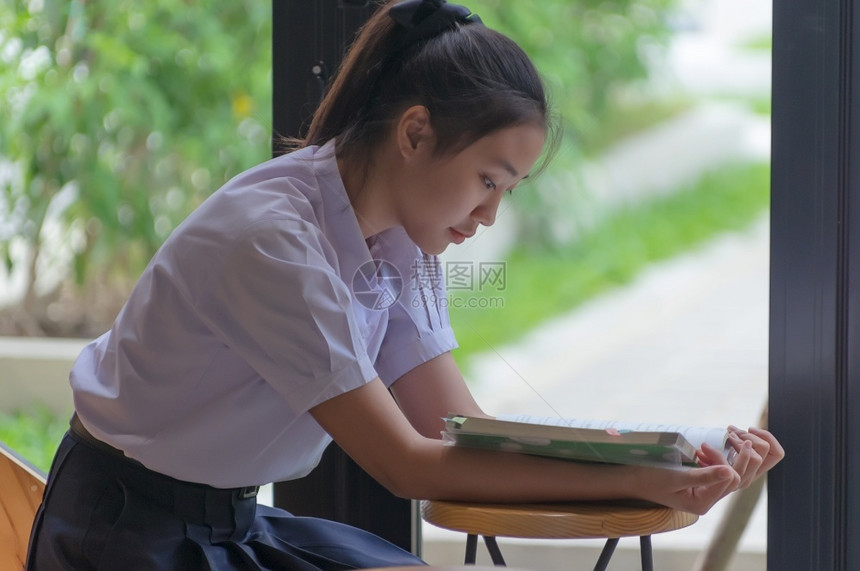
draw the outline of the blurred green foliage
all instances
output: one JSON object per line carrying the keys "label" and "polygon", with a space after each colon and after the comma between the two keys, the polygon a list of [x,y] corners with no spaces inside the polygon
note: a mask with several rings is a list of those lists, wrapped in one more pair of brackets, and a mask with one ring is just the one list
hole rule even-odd
{"label": "blurred green foliage", "polygon": [[773,41],[772,34],[768,34],[766,35],[751,39],[743,43],[740,47],[743,49],[754,51],[758,51],[770,53],[773,48]]}
{"label": "blurred green foliage", "polygon": [[[0,0],[0,158],[0,244],[0,259],[24,272],[29,280],[22,313],[50,320],[36,293],[48,219],[59,219],[60,242],[74,254],[73,277],[77,292],[126,291],[166,236],[193,208],[231,176],[269,157],[271,101],[270,2],[213,0],[206,2],[71,0],[67,2]],[[475,0],[468,5],[490,25],[515,38],[533,58],[548,81],[570,142],[559,168],[571,168],[571,158],[591,144],[606,144],[605,122],[637,82],[647,77],[648,63],[669,36],[665,17],[678,0],[542,0],[538,3],[497,0]],[[537,228],[543,224],[540,213],[553,208],[535,192],[536,205],[522,209]],[[94,332],[78,329],[75,334],[90,335]]]}
{"label": "blurred green foliage", "polygon": [[[542,0],[538,2],[517,2],[506,0],[472,0],[468,5],[488,25],[510,36],[529,54],[546,82],[563,135],[561,147],[543,176],[532,181],[527,192],[521,192],[515,205],[521,230],[518,239],[537,250],[554,249],[559,245],[557,233],[552,230],[557,212],[570,204],[570,196],[582,192],[557,181],[556,173],[569,173],[577,169],[585,158],[595,156],[620,139],[678,113],[687,103],[656,96],[648,85],[649,71],[661,62],[672,32],[669,22],[680,0]],[[575,227],[576,221],[571,216],[570,224]]]}
{"label": "blurred green foliage", "polygon": [[669,17],[679,4],[678,0],[542,0],[538,2],[517,2],[506,0],[473,0],[467,4],[488,25],[510,36],[518,42],[534,61],[549,86],[555,107],[562,117],[566,135],[575,142],[574,148],[586,151],[594,148],[604,126],[622,103],[641,92],[634,88],[648,77],[649,65],[659,60],[670,36]]}
{"label": "blurred green foliage", "polygon": [[21,456],[26,459],[44,472],[48,471],[61,439],[69,427],[68,417],[57,416],[54,412],[43,406],[29,408],[11,413],[0,413],[0,440]]}
{"label": "blurred green foliage", "polygon": [[[270,120],[270,3],[251,0],[220,0],[178,3],[166,0],[139,2],[129,0],[60,2],[3,0],[0,6],[0,156],[11,161],[0,187],[5,204],[0,229],[0,254],[7,264],[28,264],[31,283],[26,302],[33,303],[36,266],[42,247],[46,217],[59,215],[64,222],[64,240],[75,252],[74,277],[80,286],[133,280],[174,226],[226,179],[269,156]],[[30,245],[28,260],[15,260],[10,249],[13,235]]]}

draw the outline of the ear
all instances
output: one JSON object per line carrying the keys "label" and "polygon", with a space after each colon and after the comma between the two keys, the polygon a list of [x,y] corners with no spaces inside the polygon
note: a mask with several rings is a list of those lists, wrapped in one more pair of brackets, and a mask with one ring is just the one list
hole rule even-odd
{"label": "ear", "polygon": [[435,140],[434,133],[430,121],[430,111],[424,106],[416,105],[408,108],[402,113],[398,122],[395,136],[398,149],[402,157],[408,158],[420,153],[432,151]]}

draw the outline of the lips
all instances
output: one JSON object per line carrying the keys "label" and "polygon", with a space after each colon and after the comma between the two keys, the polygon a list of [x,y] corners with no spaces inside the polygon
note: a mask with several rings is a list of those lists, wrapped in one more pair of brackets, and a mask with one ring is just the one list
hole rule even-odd
{"label": "lips", "polygon": [[464,231],[458,230],[454,228],[449,228],[449,231],[452,236],[452,241],[456,244],[461,244],[467,239],[475,235],[475,231]]}

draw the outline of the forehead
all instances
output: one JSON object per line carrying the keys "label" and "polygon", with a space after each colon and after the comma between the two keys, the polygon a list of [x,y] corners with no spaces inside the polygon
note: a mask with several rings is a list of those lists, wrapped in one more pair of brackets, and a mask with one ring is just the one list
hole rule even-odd
{"label": "forehead", "polygon": [[477,160],[499,168],[516,178],[526,177],[543,149],[546,137],[544,128],[532,123],[526,123],[501,129],[479,139],[464,149],[460,154],[465,160]]}

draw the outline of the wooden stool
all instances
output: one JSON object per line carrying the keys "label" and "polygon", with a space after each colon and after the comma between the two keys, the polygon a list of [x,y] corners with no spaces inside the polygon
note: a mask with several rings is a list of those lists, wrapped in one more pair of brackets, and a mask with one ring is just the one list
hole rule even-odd
{"label": "wooden stool", "polygon": [[45,486],[45,478],[44,474],[14,453],[0,441],[0,569],[7,570],[23,569],[27,552],[30,532],[35,515],[41,502]]}
{"label": "wooden stool", "polygon": [[441,501],[421,501],[421,515],[425,521],[439,527],[467,533],[465,564],[475,564],[478,535],[482,536],[494,564],[504,566],[504,561],[495,538],[499,536],[522,538],[545,539],[601,538],[607,539],[594,570],[605,570],[620,537],[640,537],[641,560],[643,571],[653,571],[653,563],[650,538],[651,534],[669,531],[689,526],[699,519],[696,515],[644,502],[588,502],[545,504],[487,504]]}

